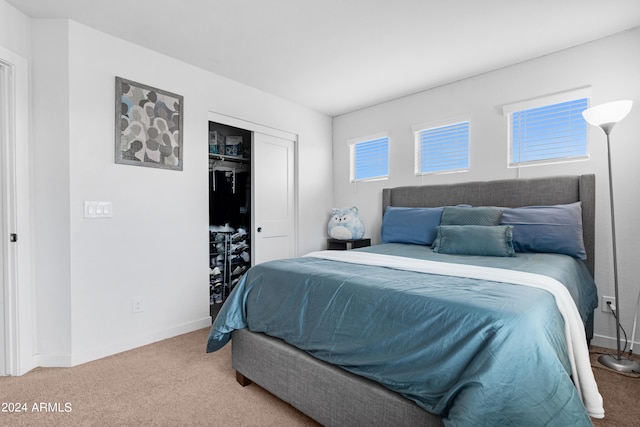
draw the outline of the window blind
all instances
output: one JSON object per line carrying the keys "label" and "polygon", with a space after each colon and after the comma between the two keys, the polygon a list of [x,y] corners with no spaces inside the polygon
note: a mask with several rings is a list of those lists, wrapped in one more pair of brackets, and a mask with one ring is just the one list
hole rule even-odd
{"label": "window blind", "polygon": [[465,170],[469,168],[469,122],[465,121],[457,123],[428,129],[419,130],[415,132],[416,161],[415,174],[422,174]]}
{"label": "window blind", "polygon": [[587,157],[587,124],[581,114],[588,106],[588,97],[519,111],[511,112],[511,152],[510,167],[531,162],[555,161]]}
{"label": "window blind", "polygon": [[388,177],[388,153],[389,137],[381,137],[375,139],[356,143],[351,145],[352,165],[351,181],[354,182],[366,180],[384,178]]}

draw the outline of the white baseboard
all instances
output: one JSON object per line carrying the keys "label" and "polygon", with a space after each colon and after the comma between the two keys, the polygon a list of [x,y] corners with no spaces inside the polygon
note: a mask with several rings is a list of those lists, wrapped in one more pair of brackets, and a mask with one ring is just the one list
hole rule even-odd
{"label": "white baseboard", "polygon": [[[92,349],[89,351],[67,355],[38,354],[34,356],[34,367],[71,367],[86,363],[139,347],[211,326],[212,321],[210,316],[205,318],[166,329],[152,332],[143,336],[139,336],[109,345],[105,347]],[[206,343],[202,343],[204,348]]]}
{"label": "white baseboard", "polygon": [[[591,345],[592,345],[609,349],[617,349],[617,342],[615,337],[611,337],[600,335],[595,334],[591,341]],[[640,353],[640,342],[635,341],[633,345],[634,350],[634,354]],[[628,351],[631,345],[630,338],[632,337],[628,336],[627,351]],[[624,336],[621,336],[621,348],[625,347],[624,346]]]}
{"label": "white baseboard", "polygon": [[33,368],[38,367],[71,367],[71,355],[39,354],[35,354],[33,360],[34,358],[34,364]]}
{"label": "white baseboard", "polygon": [[183,334],[197,330],[211,325],[211,317],[207,317],[202,319],[173,327],[168,329],[156,331],[143,336],[138,337],[117,343],[101,349],[96,349],[88,352],[73,354],[71,366],[75,366],[105,357],[119,353]]}

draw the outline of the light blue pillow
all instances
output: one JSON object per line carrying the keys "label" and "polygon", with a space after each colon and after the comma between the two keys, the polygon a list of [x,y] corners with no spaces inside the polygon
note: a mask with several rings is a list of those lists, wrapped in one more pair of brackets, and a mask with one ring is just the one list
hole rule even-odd
{"label": "light blue pillow", "polygon": [[430,208],[420,208],[398,207],[388,206],[384,213],[381,231],[381,243],[407,243],[425,245],[431,245],[436,236],[436,228],[439,226],[443,209],[442,207]]}
{"label": "light blue pillow", "polygon": [[515,250],[519,252],[536,252],[565,254],[583,260],[587,259],[583,236],[581,201],[569,204],[542,206],[532,206],[516,208],[504,208],[501,224],[513,226],[513,242]]}
{"label": "light blue pillow", "polygon": [[512,226],[504,226],[449,225],[438,226],[437,235],[433,245],[433,251],[437,253],[446,254],[472,255],[511,257],[516,256],[512,242]]}
{"label": "light blue pillow", "polygon": [[448,206],[444,208],[440,225],[467,225],[490,226],[495,226],[499,225],[502,214],[502,209],[494,207],[472,207]]}

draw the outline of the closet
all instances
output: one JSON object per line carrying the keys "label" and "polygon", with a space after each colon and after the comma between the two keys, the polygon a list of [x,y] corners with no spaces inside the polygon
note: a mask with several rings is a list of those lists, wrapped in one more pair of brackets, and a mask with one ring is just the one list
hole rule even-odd
{"label": "closet", "polygon": [[293,257],[297,254],[296,239],[296,178],[295,157],[297,135],[255,123],[209,111],[208,124],[209,136],[209,221],[210,312],[214,318],[236,283],[250,266],[273,260]]}
{"label": "closet", "polygon": [[252,198],[251,193],[251,153],[253,132],[220,123],[209,121],[209,210],[210,310],[212,316],[216,315],[225,299],[244,273],[251,265]]}

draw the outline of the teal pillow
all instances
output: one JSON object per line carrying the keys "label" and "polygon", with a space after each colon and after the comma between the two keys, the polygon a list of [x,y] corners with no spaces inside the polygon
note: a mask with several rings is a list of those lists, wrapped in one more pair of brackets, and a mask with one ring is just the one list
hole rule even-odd
{"label": "teal pillow", "polygon": [[437,253],[446,254],[472,255],[511,257],[515,256],[513,244],[512,226],[510,226],[446,225],[440,225],[437,230],[437,235],[433,245],[433,251]]}
{"label": "teal pillow", "polygon": [[466,225],[489,226],[499,226],[502,215],[502,209],[494,207],[470,207],[448,206],[443,209],[443,211],[440,225]]}

